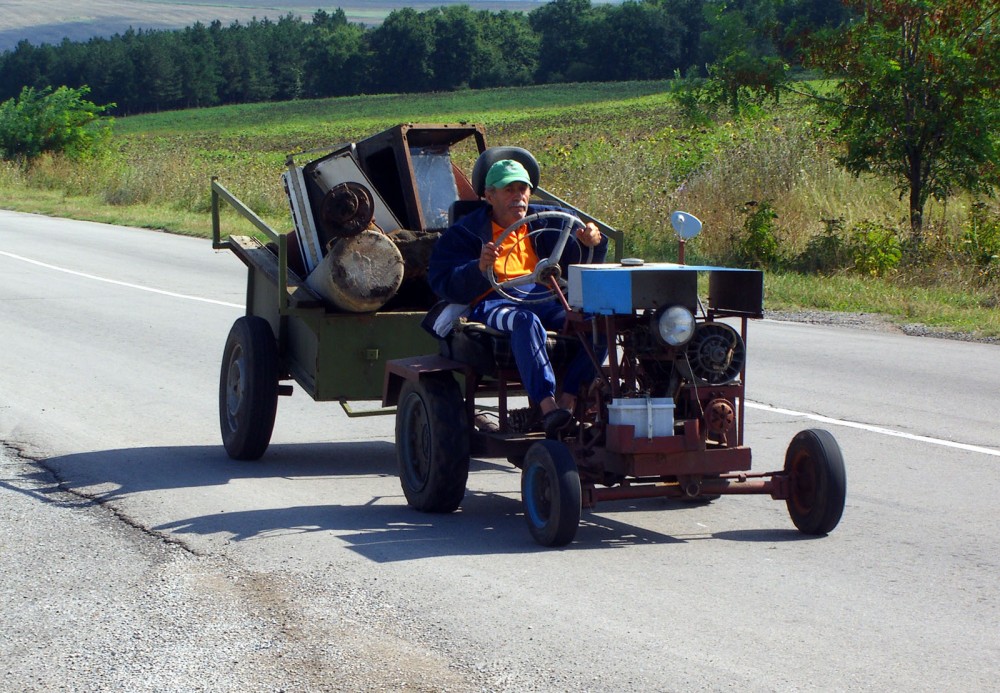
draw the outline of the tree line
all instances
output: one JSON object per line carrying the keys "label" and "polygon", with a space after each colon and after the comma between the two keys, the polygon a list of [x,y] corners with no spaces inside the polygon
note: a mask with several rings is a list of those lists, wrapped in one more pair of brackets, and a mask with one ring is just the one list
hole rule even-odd
{"label": "tree line", "polygon": [[134,30],[81,42],[34,45],[26,40],[0,55],[0,102],[18,96],[25,87],[40,90],[51,86],[88,87],[95,103],[115,104],[110,113],[120,115],[227,104],[381,93],[406,93],[567,82],[663,79],[677,74],[706,76],[710,65],[735,64],[742,72],[758,70],[766,79],[776,64],[795,63],[801,38],[819,30],[844,24],[850,11],[838,0],[627,0],[619,4],[592,5],[590,0],[555,0],[528,12],[475,10],[466,5],[451,5],[420,12],[410,8],[395,10],[375,27],[349,22],[343,10],[319,10],[307,21],[291,15],[223,26],[221,22],[198,23],[181,30]]}

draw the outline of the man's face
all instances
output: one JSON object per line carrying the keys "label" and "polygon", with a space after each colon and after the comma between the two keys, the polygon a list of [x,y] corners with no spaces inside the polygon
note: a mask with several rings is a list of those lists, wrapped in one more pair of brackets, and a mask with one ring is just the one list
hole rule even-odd
{"label": "man's face", "polygon": [[492,207],[493,220],[504,229],[526,216],[528,202],[531,192],[530,186],[522,182],[515,181],[501,188],[493,190],[486,190],[485,196],[487,201]]}

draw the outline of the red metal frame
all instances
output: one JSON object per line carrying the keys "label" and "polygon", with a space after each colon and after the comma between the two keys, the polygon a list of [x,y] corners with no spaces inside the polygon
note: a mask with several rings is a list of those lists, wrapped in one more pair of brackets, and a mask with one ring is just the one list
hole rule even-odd
{"label": "red metal frame", "polygon": [[[585,316],[569,308],[561,291],[556,291],[568,313],[564,333],[578,337],[604,382],[603,392],[589,400],[582,396],[577,402],[577,420],[591,426],[566,442],[578,465],[585,508],[601,501],[658,497],[691,497],[732,494],[768,494],[776,500],[788,498],[788,475],[783,471],[751,473],[751,450],[744,445],[745,401],[745,363],[736,384],[685,386],[680,395],[698,403],[717,398],[731,402],[735,411],[735,446],[709,439],[698,418],[675,421],[675,435],[647,438],[635,437],[634,426],[608,424],[604,394],[617,399],[637,390],[637,374],[629,354],[609,359],[607,367],[599,364],[591,340],[594,331],[603,335],[609,345],[617,345],[620,331],[634,325],[635,316]],[[386,373],[386,404],[392,404],[392,393],[398,394],[401,383],[391,384],[390,379],[418,378],[421,373],[452,371],[463,375],[472,454],[505,457],[517,465],[530,446],[542,438],[540,433],[507,433],[507,396],[521,385],[516,371],[500,371],[494,379],[486,379],[467,365],[439,356],[425,356],[393,362]],[[472,423],[476,410],[476,397],[483,394],[497,395],[500,432],[477,431]],[[749,315],[710,310],[707,318],[740,317],[740,335],[746,344]]]}

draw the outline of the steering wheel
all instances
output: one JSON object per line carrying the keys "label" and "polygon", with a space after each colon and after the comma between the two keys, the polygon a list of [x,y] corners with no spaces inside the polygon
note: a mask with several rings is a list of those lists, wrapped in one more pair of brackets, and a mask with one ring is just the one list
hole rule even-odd
{"label": "steering wheel", "polygon": [[[503,297],[516,303],[529,304],[546,302],[555,299],[557,295],[555,288],[551,288],[544,292],[528,293],[534,284],[550,285],[549,279],[554,278],[561,290],[565,290],[567,283],[562,277],[559,262],[574,229],[585,226],[584,222],[577,216],[567,212],[552,210],[529,215],[507,227],[494,242],[499,247],[505,239],[517,229],[536,220],[552,218],[561,220],[560,226],[544,226],[530,231],[516,243],[528,242],[531,237],[545,231],[559,231],[560,235],[549,257],[539,259],[533,272],[522,276],[500,282],[496,278],[495,265],[491,265],[485,274],[492,288]],[[587,246],[587,256],[583,263],[590,263],[593,258],[594,250],[593,246]],[[578,246],[582,246],[578,239],[572,237]],[[530,289],[518,289],[525,285]]]}

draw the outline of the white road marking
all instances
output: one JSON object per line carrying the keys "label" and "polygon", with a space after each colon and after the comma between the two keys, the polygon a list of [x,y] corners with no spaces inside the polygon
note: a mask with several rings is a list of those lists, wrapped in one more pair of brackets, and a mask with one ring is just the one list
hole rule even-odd
{"label": "white road marking", "polygon": [[839,419],[813,414],[780,408],[748,401],[746,407],[776,413],[789,416],[805,418],[822,423],[853,428],[888,436],[897,437],[920,442],[1000,457],[1000,450],[908,433],[873,425]]}
{"label": "white road marking", "polygon": [[[913,434],[877,426],[775,407],[758,403],[747,401],[746,407],[794,417],[806,418],[817,422],[863,430],[879,434],[994,456],[1000,456],[1000,450]],[[27,258],[0,250],[0,255],[57,271],[94,280],[176,298],[236,308],[244,308],[243,304],[238,304],[162,290],[76,271]]]}
{"label": "white road marking", "polygon": [[121,281],[76,271],[42,262],[0,250],[1,255],[49,269],[89,279],[171,297],[229,307],[244,308],[243,304],[238,304],[201,297],[162,290],[146,286]]}

